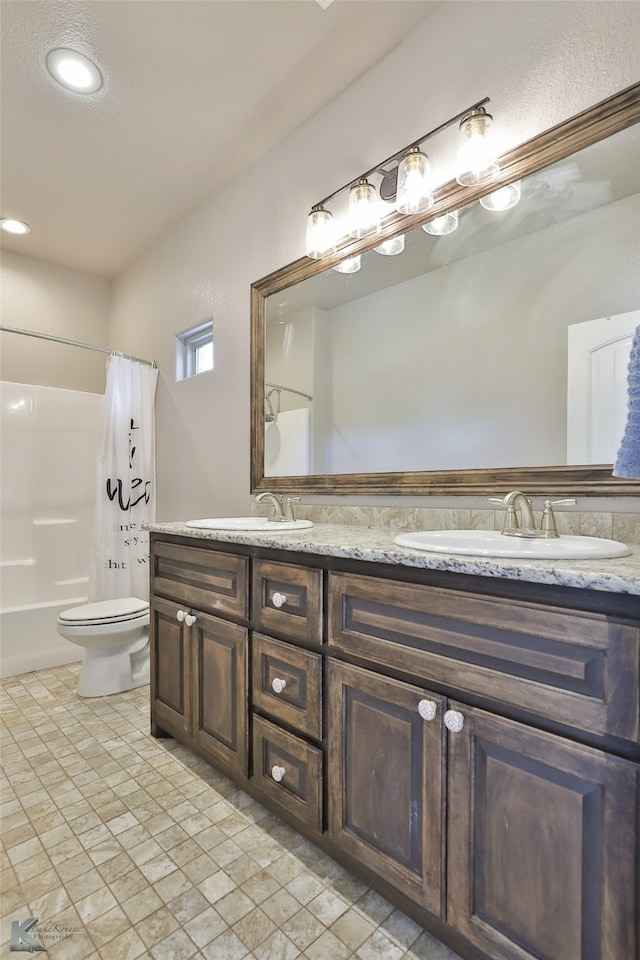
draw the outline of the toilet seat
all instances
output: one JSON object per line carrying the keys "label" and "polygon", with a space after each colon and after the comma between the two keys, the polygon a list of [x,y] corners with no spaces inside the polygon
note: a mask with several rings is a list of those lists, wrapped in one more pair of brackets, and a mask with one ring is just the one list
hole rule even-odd
{"label": "toilet seat", "polygon": [[149,603],[136,597],[128,597],[85,604],[62,612],[58,618],[58,623],[75,627],[122,623],[148,616],[149,612]]}

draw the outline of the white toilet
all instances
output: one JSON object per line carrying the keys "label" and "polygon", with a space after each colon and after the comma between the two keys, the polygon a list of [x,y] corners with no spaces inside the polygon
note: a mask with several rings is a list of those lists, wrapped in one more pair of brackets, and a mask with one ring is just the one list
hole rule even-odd
{"label": "white toilet", "polygon": [[129,597],[85,604],[63,611],[57,619],[57,632],[71,642],[83,647],[85,651],[77,692],[81,697],[98,697],[129,690],[149,682],[149,603],[136,597]]}

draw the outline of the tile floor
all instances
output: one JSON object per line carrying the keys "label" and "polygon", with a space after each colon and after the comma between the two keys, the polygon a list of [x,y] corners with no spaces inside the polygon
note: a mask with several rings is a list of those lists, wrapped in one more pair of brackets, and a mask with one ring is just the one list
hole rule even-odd
{"label": "tile floor", "polygon": [[148,687],[101,699],[82,700],[75,695],[79,666],[74,664],[2,680],[2,872],[0,956],[9,959],[12,921],[39,920],[35,928],[49,958],[119,960],[148,957],[157,960],[298,960],[457,960],[456,955],[174,740],[155,741],[149,734]]}

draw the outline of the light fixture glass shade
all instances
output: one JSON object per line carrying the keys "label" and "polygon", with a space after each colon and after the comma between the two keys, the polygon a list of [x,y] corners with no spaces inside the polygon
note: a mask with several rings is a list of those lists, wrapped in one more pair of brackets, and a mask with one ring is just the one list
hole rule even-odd
{"label": "light fixture glass shade", "polygon": [[361,267],[361,255],[356,255],[353,257],[349,258],[334,266],[332,269],[339,273],[350,274],[359,271]]}
{"label": "light fixture glass shade", "polygon": [[46,58],[46,64],[50,73],[60,84],[73,91],[83,93],[93,93],[100,89],[103,83],[102,75],[96,66],[89,58],[74,50],[63,48],[58,48],[49,52]]}
{"label": "light fixture glass shade", "polygon": [[521,195],[521,181],[514,181],[480,198],[480,204],[487,209],[493,211],[504,211],[513,207],[519,202]]}
{"label": "light fixture glass shade", "polygon": [[398,211],[405,214],[413,214],[426,211],[433,205],[434,199],[431,181],[430,163],[428,157],[416,147],[411,147],[398,165],[397,192],[395,207]]}
{"label": "light fixture glass shade", "polygon": [[459,148],[457,180],[461,185],[475,185],[489,181],[498,174],[499,168],[489,133],[492,118],[482,107],[471,111],[461,120],[460,127],[461,144]]}
{"label": "light fixture glass shade", "polygon": [[361,178],[351,187],[349,196],[348,215],[349,232],[351,236],[360,239],[375,235],[380,232],[381,227],[376,190],[365,178]]}
{"label": "light fixture glass shade", "polygon": [[16,235],[22,235],[30,233],[31,229],[29,225],[22,221],[10,218],[4,218],[0,220],[0,229],[8,233]]}
{"label": "light fixture glass shade", "polygon": [[401,235],[385,241],[374,248],[379,253],[386,256],[394,256],[403,252],[405,247],[405,235]]}
{"label": "light fixture glass shade", "polygon": [[312,259],[322,259],[328,257],[336,252],[335,234],[332,213],[320,205],[313,207],[307,219],[306,240],[306,256]]}
{"label": "light fixture glass shade", "polygon": [[448,234],[454,231],[458,225],[458,211],[454,210],[434,219],[428,223],[423,225],[422,229],[431,235],[440,236]]}

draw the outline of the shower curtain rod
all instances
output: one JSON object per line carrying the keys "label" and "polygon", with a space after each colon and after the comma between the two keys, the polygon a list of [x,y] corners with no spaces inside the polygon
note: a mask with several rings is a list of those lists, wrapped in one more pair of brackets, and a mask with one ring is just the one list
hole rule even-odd
{"label": "shower curtain rod", "polygon": [[280,384],[265,382],[265,387],[279,390],[283,390],[294,394],[299,395],[311,401],[312,401],[312,396],[296,389],[290,388]]}
{"label": "shower curtain rod", "polygon": [[151,361],[141,358],[116,350],[89,344],[29,330],[2,325],[0,325],[0,332],[5,332],[14,333],[87,349],[115,356],[119,356],[134,361],[157,368],[156,361]]}

